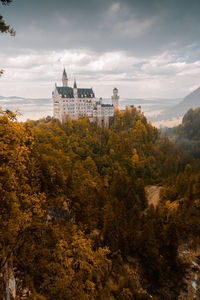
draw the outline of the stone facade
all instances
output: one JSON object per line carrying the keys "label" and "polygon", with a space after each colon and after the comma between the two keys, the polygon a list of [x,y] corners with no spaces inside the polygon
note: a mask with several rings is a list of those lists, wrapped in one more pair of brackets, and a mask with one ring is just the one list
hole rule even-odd
{"label": "stone facade", "polygon": [[112,104],[104,104],[101,97],[97,102],[94,92],[92,88],[77,88],[76,80],[75,79],[73,88],[68,86],[68,77],[64,68],[62,79],[63,86],[60,87],[55,84],[55,88],[52,94],[53,102],[53,113],[54,117],[59,119],[60,121],[64,120],[67,116],[71,119],[77,119],[81,117],[87,117],[93,122],[97,122],[101,126],[109,126],[109,121],[110,117],[113,117],[115,108],[117,108],[119,104],[118,90],[114,87],[112,99]]}

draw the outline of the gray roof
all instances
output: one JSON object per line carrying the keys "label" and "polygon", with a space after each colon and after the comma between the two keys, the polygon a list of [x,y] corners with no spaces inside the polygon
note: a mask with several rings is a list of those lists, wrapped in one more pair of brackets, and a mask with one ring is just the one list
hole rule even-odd
{"label": "gray roof", "polygon": [[78,88],[78,97],[81,98],[91,98],[95,97],[94,93],[92,89]]}
{"label": "gray roof", "polygon": [[70,87],[57,87],[57,90],[59,94],[60,94],[62,98],[64,98],[66,94],[66,98],[74,98],[73,91],[74,90]]}
{"label": "gray roof", "polygon": [[[73,89],[74,88],[68,87],[57,87],[58,94],[59,93],[62,97],[63,98],[64,98],[66,94],[66,98],[74,98]],[[78,93],[78,97],[81,98],[91,98],[95,97],[94,93],[92,89],[77,89]]]}
{"label": "gray roof", "polygon": [[101,104],[102,107],[113,107],[113,105],[111,104]]}

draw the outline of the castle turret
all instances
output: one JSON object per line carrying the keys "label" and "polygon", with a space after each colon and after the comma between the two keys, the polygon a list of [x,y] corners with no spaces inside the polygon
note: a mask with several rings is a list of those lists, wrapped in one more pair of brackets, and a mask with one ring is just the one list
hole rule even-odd
{"label": "castle turret", "polygon": [[64,67],[63,76],[62,77],[63,87],[68,87],[68,80],[67,75]]}
{"label": "castle turret", "polygon": [[73,93],[75,98],[78,97],[78,89],[77,88],[76,79],[74,79]]}
{"label": "castle turret", "polygon": [[119,89],[115,88],[113,90],[113,96],[111,97],[112,99],[112,103],[115,108],[117,108],[119,105],[119,99],[118,90]]}

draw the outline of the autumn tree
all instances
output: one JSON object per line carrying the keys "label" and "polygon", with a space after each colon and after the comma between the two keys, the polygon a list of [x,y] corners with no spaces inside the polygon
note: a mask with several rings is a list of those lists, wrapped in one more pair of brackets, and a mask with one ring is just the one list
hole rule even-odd
{"label": "autumn tree", "polygon": [[[13,260],[15,256],[15,253],[21,241],[25,241],[27,235],[34,231],[34,227],[37,226],[44,221],[46,213],[44,206],[45,202],[45,196],[40,191],[40,184],[38,180],[38,173],[39,171],[33,154],[34,150],[34,138],[30,130],[17,122],[16,121],[16,115],[10,111],[4,112],[1,109],[0,114],[0,185],[1,203],[0,226],[0,272],[4,274],[6,269],[13,270]],[[3,289],[0,293],[4,293]]]}
{"label": "autumn tree", "polygon": [[[3,177],[9,179],[3,182],[3,202],[10,205],[5,214],[16,231],[16,238],[18,231],[22,232],[16,246],[10,236],[10,242],[14,247],[14,251],[7,252],[12,254],[7,260],[10,266],[14,265],[22,291],[27,286],[36,299],[49,299],[61,297],[61,299],[98,298],[100,294],[106,299],[113,297],[134,298],[137,293],[123,266],[128,257],[137,260],[143,277],[151,294],[163,296],[161,288],[168,290],[165,277],[171,278],[173,273],[174,283],[169,286],[173,291],[177,282],[182,282],[181,264],[177,255],[181,232],[189,234],[192,228],[198,233],[198,190],[199,178],[193,177],[191,167],[187,165],[183,173],[179,171],[183,166],[181,153],[168,140],[163,138],[153,126],[135,109],[127,109],[123,112],[117,111],[113,120],[111,128],[101,128],[87,119],[71,120],[62,123],[51,117],[36,121],[29,121],[22,125],[15,121],[15,115],[10,112],[2,114],[2,127],[4,121],[7,127],[2,128],[2,165],[6,171]],[[168,198],[172,194],[164,191],[162,200],[157,209],[148,206],[145,191],[145,184],[160,184],[161,182],[174,185],[176,191],[173,195],[174,199]],[[37,214],[31,215],[35,205],[29,205],[33,195],[38,202]],[[178,209],[171,209],[171,205],[181,201],[181,197],[185,197],[183,205],[177,205]],[[20,230],[15,225],[13,215],[19,224],[22,219],[24,226]],[[121,276],[128,278],[116,288]],[[5,231],[11,232],[11,228],[5,227]],[[14,182],[11,189],[9,182]],[[4,233],[2,240],[7,238]],[[188,183],[186,178],[192,178]],[[115,283],[112,291],[113,279]],[[109,267],[112,264],[111,274]]]}

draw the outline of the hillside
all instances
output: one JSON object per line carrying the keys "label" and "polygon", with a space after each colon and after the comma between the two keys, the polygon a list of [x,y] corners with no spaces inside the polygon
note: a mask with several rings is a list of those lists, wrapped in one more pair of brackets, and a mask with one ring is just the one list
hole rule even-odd
{"label": "hillside", "polygon": [[195,108],[199,106],[200,106],[200,87],[198,88],[194,91],[185,97],[182,102],[181,101],[179,105],[178,106],[183,110],[181,111],[185,113],[189,108]]}
{"label": "hillside", "polygon": [[174,129],[174,141],[177,146],[188,153],[193,157],[199,160],[200,154],[200,107],[199,107],[195,109],[189,109],[189,111],[185,114],[183,118],[182,123],[179,127]]}
{"label": "hillside", "polygon": [[188,139],[191,141],[200,141],[200,107],[198,107],[194,109],[190,109],[184,116],[182,121],[182,125],[180,126],[178,134],[183,137]]}
{"label": "hillside", "polygon": [[190,108],[195,108],[199,106],[200,106],[200,87],[185,97],[180,103],[165,110],[163,112],[153,119],[154,121],[163,120],[170,120],[174,118],[178,118],[183,116]]}
{"label": "hillside", "polygon": [[182,150],[183,150],[194,158],[199,159],[200,155],[200,107],[198,107],[194,109],[189,109],[185,115],[183,117],[182,124],[177,127],[176,127],[169,129],[165,129],[163,133],[168,137],[172,139],[176,145],[178,147]]}
{"label": "hillside", "polygon": [[[196,221],[196,207],[191,200],[191,206],[185,201],[182,186],[187,192],[187,182],[182,174],[187,162],[179,151],[152,126],[136,109],[132,108],[122,112],[116,111],[111,128],[102,129],[85,118],[64,123],[50,117],[41,120],[24,123],[17,123],[12,112],[2,113],[0,118],[2,174],[0,184],[2,211],[0,222],[2,245],[0,252],[0,272],[5,272],[5,261],[16,276],[20,287],[25,287],[33,293],[35,299],[60,300],[75,299],[121,299],[136,299],[140,300],[151,299],[161,300],[166,299],[176,299],[185,287],[184,283],[185,265],[184,259],[179,256],[179,246],[183,244],[182,236],[187,236],[192,246],[199,237],[197,224],[197,233],[190,232],[191,225]],[[162,198],[159,202],[157,192],[155,207],[148,201],[144,186],[151,186],[158,191],[159,184],[163,186]],[[179,198],[179,188],[181,192],[182,205],[171,211],[171,202]],[[186,208],[188,216],[188,226],[182,223]],[[179,178],[175,191],[170,179],[175,182]],[[0,296],[4,293],[3,284],[0,288]],[[196,182],[192,179],[190,185]]]}

